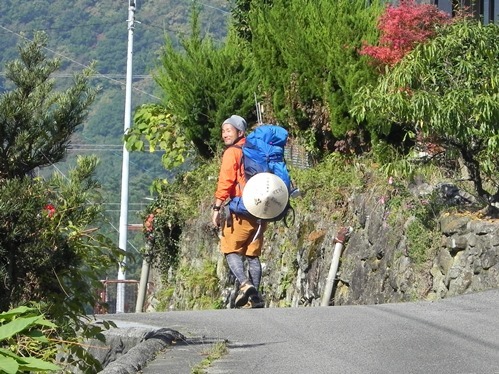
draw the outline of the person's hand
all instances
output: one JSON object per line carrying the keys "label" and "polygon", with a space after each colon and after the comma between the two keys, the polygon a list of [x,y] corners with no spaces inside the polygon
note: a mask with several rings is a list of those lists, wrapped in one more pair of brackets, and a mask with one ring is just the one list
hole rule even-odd
{"label": "person's hand", "polygon": [[218,210],[214,210],[213,213],[212,218],[212,222],[215,227],[219,228],[220,226],[221,221],[220,218],[220,211]]}

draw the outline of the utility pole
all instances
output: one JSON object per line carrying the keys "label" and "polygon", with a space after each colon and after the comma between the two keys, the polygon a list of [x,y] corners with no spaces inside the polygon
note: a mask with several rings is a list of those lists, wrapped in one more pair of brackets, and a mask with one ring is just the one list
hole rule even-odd
{"label": "utility pole", "polygon": [[[130,128],[131,124],[131,102],[132,80],[133,37],[134,29],[136,4],[136,0],[129,0],[128,13],[128,44],[127,61],[126,84],[125,103],[124,126],[124,134],[126,134]],[[128,197],[129,167],[129,153],[124,143],[123,148],[122,171],[121,198],[120,220],[119,231],[119,248],[126,252],[127,248],[128,218]],[[116,313],[124,313],[125,288],[125,282],[117,282]],[[118,281],[123,281],[126,279],[125,272],[126,257],[124,256],[122,261],[119,264],[118,277]]]}

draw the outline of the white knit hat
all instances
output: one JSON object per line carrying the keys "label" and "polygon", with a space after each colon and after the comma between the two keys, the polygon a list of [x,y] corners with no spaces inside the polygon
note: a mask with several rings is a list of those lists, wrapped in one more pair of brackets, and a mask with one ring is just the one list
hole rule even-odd
{"label": "white knit hat", "polygon": [[276,217],[283,212],[288,202],[289,196],[288,190],[283,180],[274,174],[270,173],[258,173],[249,179],[244,188],[242,198],[245,207],[255,217],[263,219],[271,219]]}

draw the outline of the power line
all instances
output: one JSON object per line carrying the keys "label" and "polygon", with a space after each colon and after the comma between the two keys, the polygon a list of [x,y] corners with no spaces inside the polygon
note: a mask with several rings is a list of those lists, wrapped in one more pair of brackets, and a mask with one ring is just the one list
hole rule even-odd
{"label": "power line", "polygon": [[[90,78],[101,78],[123,86],[126,84],[116,79],[125,79],[125,74],[102,74],[94,69],[91,69],[96,72],[96,75]],[[74,25],[70,28],[58,27],[48,27],[36,30],[43,31],[49,30],[60,31],[69,31],[75,28],[101,25],[104,23],[92,22],[82,24]],[[65,55],[47,47],[43,48],[57,56],[74,63],[81,67],[89,68],[89,66],[81,63]],[[186,34],[177,30],[174,30],[164,25],[160,26],[153,23],[138,21],[136,23],[146,26],[177,33]],[[197,2],[204,7],[218,11],[228,16],[231,12],[221,8],[202,2]],[[0,25],[0,28],[21,38],[32,42],[32,40],[7,27]],[[143,94],[157,100],[161,100],[161,98],[140,89],[132,87],[132,90]],[[59,73],[52,76],[56,78],[68,78],[73,76],[71,74]],[[151,79],[152,75],[134,75],[132,79]],[[5,76],[5,73],[0,72],[0,76]],[[30,32],[34,32],[33,28]],[[28,33],[31,30],[27,30]]]}
{"label": "power line", "polygon": [[206,7],[220,11],[225,14],[229,14],[232,12],[228,11],[227,11],[223,9],[213,6],[200,2],[197,2],[200,4]]}
{"label": "power line", "polygon": [[[120,205],[120,202],[115,202],[117,203],[88,203],[88,205]],[[148,203],[142,202],[138,203],[129,203],[129,205],[139,205],[143,206],[144,205],[148,205]]]}
{"label": "power line", "polygon": [[[55,55],[67,60],[83,68],[90,69],[88,65],[83,64],[48,47],[42,47]],[[26,40],[33,43],[33,40],[26,37],[15,31],[8,28],[4,26],[0,25],[0,29],[2,29],[17,36],[22,39]],[[100,73],[94,69],[91,70],[96,73],[96,76],[101,77],[110,81],[118,84],[122,86],[124,85],[124,83],[116,79],[108,77],[105,75]],[[158,97],[140,89],[131,87],[134,91],[139,92],[157,100],[162,100]]]}
{"label": "power line", "polygon": [[78,143],[70,143],[69,146],[72,147],[85,147],[89,146],[98,147],[121,147],[124,145],[122,144],[109,144],[105,143],[99,144]]}
{"label": "power line", "polygon": [[[100,74],[95,76],[91,76],[88,78],[97,79],[107,79],[111,78],[118,79],[125,79],[125,74],[112,73],[110,74]],[[74,77],[74,74],[66,73],[55,73],[51,75],[51,77],[56,78],[70,78]],[[152,75],[142,74],[138,75],[131,76],[135,79],[152,79],[153,77]],[[0,76],[6,76],[7,72],[0,72]]]}
{"label": "power line", "polygon": [[[114,153],[119,150],[116,148],[112,149],[98,148],[67,148],[68,153],[69,152],[84,152],[88,151],[101,152],[114,152]],[[143,152],[144,154],[147,153],[147,154],[154,153],[163,153],[166,151],[162,150],[156,150],[152,151]],[[151,171],[146,169],[142,168],[143,171]],[[117,154],[117,156],[121,156],[119,155]]]}
{"label": "power line", "polygon": [[[118,157],[122,156],[123,145],[101,144],[94,144],[74,143],[70,143],[66,150],[73,152],[84,152],[88,151],[103,152],[110,152],[114,155]],[[128,161],[136,167],[141,171],[154,174],[156,172],[148,168],[144,167],[143,165],[131,160]],[[149,151],[141,153],[146,154],[156,153],[160,154],[166,152],[163,150],[154,150],[153,152]],[[89,138],[84,135],[81,136],[84,138],[93,141],[93,140]]]}
{"label": "power line", "polygon": [[[122,155],[116,152],[122,151],[122,149],[123,145],[118,146],[114,145],[113,144],[111,148],[105,151],[111,152],[115,155],[121,157]],[[150,169],[146,168],[139,164],[131,160],[129,160],[130,163],[137,167],[141,170],[145,172],[152,172]],[[90,141],[92,141],[93,140],[84,135],[82,135],[83,137],[84,138]],[[159,153],[164,152],[166,151],[160,150],[155,150],[154,153],[158,152]],[[82,144],[82,146],[87,146],[84,144]],[[88,145],[91,146],[91,144]],[[104,146],[106,145],[101,145]]]}

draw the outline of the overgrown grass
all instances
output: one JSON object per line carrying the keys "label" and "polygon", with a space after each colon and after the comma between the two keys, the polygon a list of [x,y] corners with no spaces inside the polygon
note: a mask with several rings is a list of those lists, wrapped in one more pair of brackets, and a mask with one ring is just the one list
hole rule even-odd
{"label": "overgrown grass", "polygon": [[219,280],[216,271],[216,264],[207,259],[200,259],[200,265],[194,268],[191,263],[184,263],[178,268],[175,281],[178,284],[177,291],[182,293],[179,298],[180,305],[175,305],[180,309],[198,310],[209,309],[217,309],[221,307],[219,293]]}
{"label": "overgrown grass", "polygon": [[159,197],[144,211],[144,219],[151,213],[154,217],[154,231],[148,234],[152,239],[149,253],[153,260],[157,263],[161,273],[166,274],[173,268],[178,267],[179,255],[178,242],[186,221],[199,216],[201,207],[208,205],[212,199],[212,192],[214,191],[218,173],[217,162],[201,164],[193,170],[178,175],[173,182],[156,183]]}
{"label": "overgrown grass", "polygon": [[206,369],[215,361],[226,355],[229,352],[226,341],[221,341],[212,345],[208,351],[203,352],[206,356],[201,362],[192,369],[191,374],[202,374],[206,373]]}
{"label": "overgrown grass", "polygon": [[392,182],[386,194],[386,216],[387,224],[391,226],[394,231],[405,234],[407,246],[405,254],[413,261],[416,266],[421,266],[434,256],[438,242],[438,219],[445,206],[441,204],[437,195],[435,192],[422,196],[415,195],[409,191],[408,182],[403,181]]}
{"label": "overgrown grass", "polygon": [[413,219],[408,225],[405,232],[407,239],[408,255],[417,266],[421,266],[433,257],[436,251],[440,235],[435,235],[435,227],[428,229],[420,219]]}
{"label": "overgrown grass", "polygon": [[356,167],[354,160],[337,154],[331,154],[322,162],[313,168],[307,169],[291,169],[291,175],[295,184],[302,192],[302,198],[295,201],[296,207],[302,211],[313,210],[311,211],[324,210],[334,211],[337,208],[344,206],[348,199],[348,195],[352,190],[362,186],[362,170]]}
{"label": "overgrown grass", "polygon": [[156,296],[159,302],[158,303],[155,308],[158,312],[163,312],[168,310],[170,305],[170,303],[174,294],[174,286],[172,285],[168,285],[170,286],[164,287],[158,291]]}

